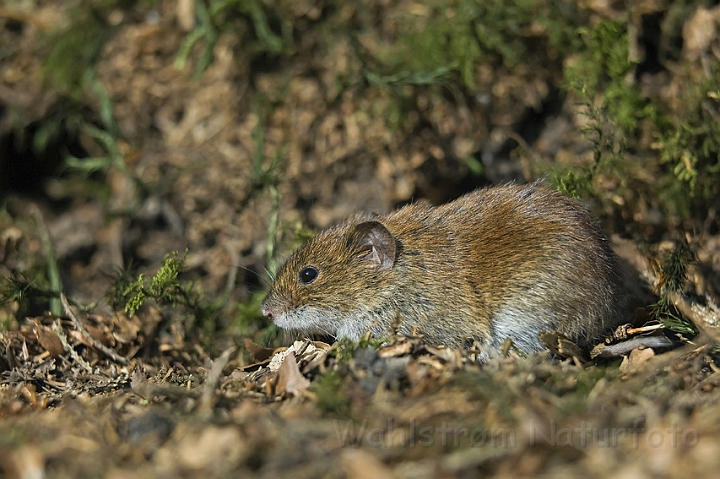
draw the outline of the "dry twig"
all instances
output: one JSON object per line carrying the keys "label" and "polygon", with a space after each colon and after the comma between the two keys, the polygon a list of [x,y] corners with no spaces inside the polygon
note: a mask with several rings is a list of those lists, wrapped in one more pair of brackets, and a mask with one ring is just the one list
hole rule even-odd
{"label": "dry twig", "polygon": [[78,330],[93,348],[100,351],[110,358],[114,361],[122,365],[129,365],[129,360],[126,358],[120,355],[112,349],[107,347],[90,335],[84,325],[72,311],[65,295],[61,292],[60,299],[66,313]]}

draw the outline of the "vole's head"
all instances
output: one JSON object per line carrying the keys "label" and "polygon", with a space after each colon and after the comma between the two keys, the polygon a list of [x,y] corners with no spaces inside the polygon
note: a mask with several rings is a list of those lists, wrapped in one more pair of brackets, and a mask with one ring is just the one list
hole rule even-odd
{"label": "vole's head", "polygon": [[327,229],[290,256],[284,265],[280,268],[270,291],[262,304],[262,313],[281,328],[328,334],[336,337],[347,336],[359,338],[371,325],[357,323],[361,312],[380,304],[383,296],[381,292],[393,279],[397,248],[395,239],[385,226],[376,221],[361,221],[337,226]]}

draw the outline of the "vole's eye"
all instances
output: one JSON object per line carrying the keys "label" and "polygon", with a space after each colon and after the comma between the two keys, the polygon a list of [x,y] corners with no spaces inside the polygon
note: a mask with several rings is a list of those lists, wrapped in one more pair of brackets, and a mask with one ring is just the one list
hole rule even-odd
{"label": "vole's eye", "polygon": [[303,284],[309,284],[317,278],[318,274],[318,270],[313,266],[306,266],[300,270],[299,275],[299,281]]}

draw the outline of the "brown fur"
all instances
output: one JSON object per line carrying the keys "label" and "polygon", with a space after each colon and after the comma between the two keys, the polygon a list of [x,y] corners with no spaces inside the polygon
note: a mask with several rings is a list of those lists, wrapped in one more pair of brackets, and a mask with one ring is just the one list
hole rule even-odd
{"label": "brown fur", "polygon": [[[536,334],[541,331],[557,330],[584,347],[617,324],[622,301],[617,259],[609,246],[606,237],[580,203],[538,185],[510,185],[477,190],[450,203],[435,207],[421,201],[382,216],[356,215],[344,223],[325,230],[290,257],[278,273],[271,290],[263,304],[264,313],[286,328],[357,338],[367,331],[379,337],[393,333],[392,326],[400,318],[400,334],[421,333],[431,342],[460,348],[473,339],[497,348],[509,334],[520,348],[529,352],[542,349]],[[309,264],[318,270],[317,278],[309,284],[301,284],[297,273]]]}

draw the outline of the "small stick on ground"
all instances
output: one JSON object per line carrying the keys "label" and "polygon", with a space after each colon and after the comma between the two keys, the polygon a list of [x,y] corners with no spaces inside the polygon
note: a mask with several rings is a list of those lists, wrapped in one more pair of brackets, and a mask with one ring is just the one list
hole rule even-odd
{"label": "small stick on ground", "polygon": [[67,299],[63,293],[60,294],[60,299],[66,313],[70,318],[75,326],[92,347],[100,351],[110,358],[114,361],[122,365],[129,365],[129,360],[126,358],[120,355],[112,349],[107,347],[90,335],[84,325],[72,311]]}
{"label": "small stick on ground", "polygon": [[62,327],[59,320],[56,320],[53,324],[53,330],[62,344],[64,348],[75,362],[89,373],[93,373],[93,368],[75,351],[69,343]]}
{"label": "small stick on ground", "polygon": [[199,408],[202,411],[210,411],[214,405],[217,397],[215,390],[222,374],[222,372],[229,360],[231,355],[237,350],[234,346],[224,351],[221,356],[213,361],[209,371],[204,385]]}
{"label": "small stick on ground", "polygon": [[628,328],[625,332],[629,335],[639,334],[640,333],[654,331],[659,329],[663,329],[665,326],[662,324],[654,324],[656,325],[651,325],[635,328]]}

